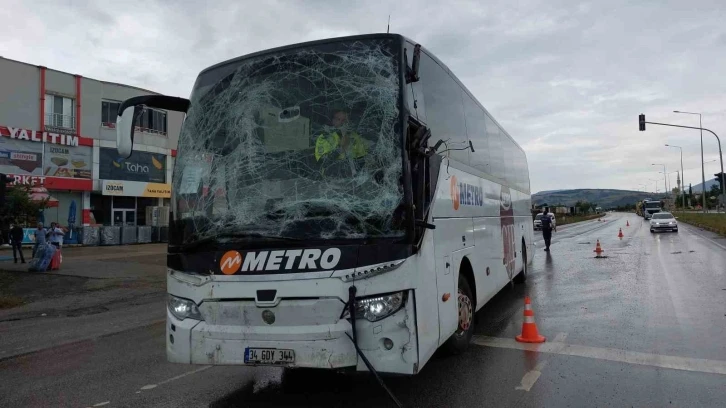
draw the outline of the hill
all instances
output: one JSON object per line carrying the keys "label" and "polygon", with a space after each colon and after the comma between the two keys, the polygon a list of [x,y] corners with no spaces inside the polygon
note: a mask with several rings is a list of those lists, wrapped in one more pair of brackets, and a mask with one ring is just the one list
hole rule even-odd
{"label": "hill", "polygon": [[[719,185],[718,181],[714,178],[710,180],[706,179],[706,192],[709,192],[712,186],[715,185]],[[700,193],[702,190],[702,184],[704,183],[698,183],[697,185],[693,185],[692,188],[694,193]],[[700,180],[700,176],[699,174],[699,178]]]}
{"label": "hill", "polygon": [[539,204],[546,203],[551,206],[561,204],[567,206],[573,206],[578,201],[585,201],[596,204],[603,208],[611,208],[633,204],[645,198],[660,199],[662,195],[653,193],[635,191],[611,189],[575,189],[571,190],[559,190],[538,192],[532,195],[532,200],[533,204]]}

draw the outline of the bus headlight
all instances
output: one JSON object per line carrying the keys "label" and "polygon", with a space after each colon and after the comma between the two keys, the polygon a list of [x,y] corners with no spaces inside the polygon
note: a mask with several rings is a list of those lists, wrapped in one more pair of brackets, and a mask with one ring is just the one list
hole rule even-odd
{"label": "bus headlight", "polygon": [[169,295],[168,298],[168,308],[171,313],[179,320],[183,320],[187,318],[198,320],[204,320],[197,306],[193,301]]}
{"label": "bus headlight", "polygon": [[[384,295],[377,295],[369,297],[357,299],[355,307],[356,313],[356,318],[363,318],[371,322],[381,320],[393,314],[402,308],[405,304],[407,296],[407,291],[403,291]],[[349,317],[348,312],[344,316]]]}

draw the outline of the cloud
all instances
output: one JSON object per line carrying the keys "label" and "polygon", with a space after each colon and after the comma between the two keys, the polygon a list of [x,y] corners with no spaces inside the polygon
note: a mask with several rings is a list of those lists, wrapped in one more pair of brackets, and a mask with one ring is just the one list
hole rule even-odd
{"label": "cloud", "polygon": [[[10,0],[4,7],[4,35],[0,37],[2,56],[103,80],[125,83],[177,96],[187,96],[199,71],[220,61],[268,48],[322,38],[384,31],[391,14],[391,31],[407,35],[438,56],[460,79],[527,152],[533,191],[576,187],[633,188],[659,176],[652,163],[666,162],[669,171],[680,168],[680,151],[662,146],[666,143],[682,146],[686,182],[700,183],[700,138],[697,131],[651,126],[644,132],[637,132],[636,115],[644,112],[651,121],[696,125],[698,117],[671,113],[677,109],[703,112],[704,126],[726,135],[726,79],[719,68],[726,64],[726,26],[722,25],[724,9],[720,1],[631,1],[585,2],[560,0],[492,1],[374,1],[341,3],[327,0],[250,2],[230,1],[206,2],[197,0],[105,2],[79,0],[22,2]],[[714,137],[703,136],[706,161],[718,158]],[[707,163],[707,175],[718,170],[718,162]]]}

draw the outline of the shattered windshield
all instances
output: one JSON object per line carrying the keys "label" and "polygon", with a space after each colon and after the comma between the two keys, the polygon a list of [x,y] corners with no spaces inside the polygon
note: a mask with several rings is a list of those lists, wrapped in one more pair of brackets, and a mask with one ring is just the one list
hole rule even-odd
{"label": "shattered windshield", "polygon": [[403,196],[401,139],[399,121],[399,69],[393,39],[331,43],[258,56],[224,65],[202,73],[197,81],[181,134],[174,176],[174,194],[175,220],[184,223],[184,241],[210,237],[223,233],[248,232],[270,236],[317,239],[346,238],[396,237],[404,234],[401,218]]}

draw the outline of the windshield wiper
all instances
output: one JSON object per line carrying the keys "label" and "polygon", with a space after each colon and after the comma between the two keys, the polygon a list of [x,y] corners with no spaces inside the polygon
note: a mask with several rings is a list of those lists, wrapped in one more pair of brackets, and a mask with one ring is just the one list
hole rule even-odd
{"label": "windshield wiper", "polygon": [[277,236],[270,236],[257,233],[220,233],[215,235],[190,242],[181,246],[179,250],[182,252],[187,251],[212,243],[219,243],[220,238],[232,238],[236,240],[244,240],[255,239],[268,241],[302,241],[302,239],[296,238]]}

